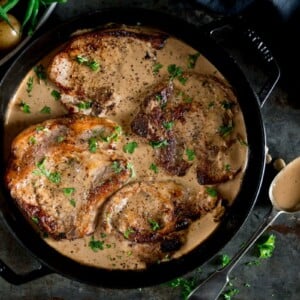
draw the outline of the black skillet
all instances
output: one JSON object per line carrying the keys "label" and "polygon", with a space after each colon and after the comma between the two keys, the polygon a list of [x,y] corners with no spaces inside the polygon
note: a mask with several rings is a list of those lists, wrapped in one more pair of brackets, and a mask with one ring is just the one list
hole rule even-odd
{"label": "black skillet", "polygon": [[[45,243],[26,221],[12,200],[8,192],[3,185],[3,179],[1,181],[1,196],[0,207],[6,224],[15,237],[41,264],[41,268],[20,276],[11,270],[0,260],[0,275],[8,281],[15,284],[20,284],[49,273],[54,272],[75,280],[94,285],[115,288],[133,288],[161,283],[182,275],[194,269],[215,255],[237,232],[249,215],[254,205],[261,186],[265,163],[265,135],[260,108],[263,102],[271,91],[279,76],[279,72],[276,64],[270,53],[259,38],[250,30],[246,31],[246,35],[266,64],[275,74],[258,96],[251,87],[237,63],[212,39],[209,28],[200,29],[174,17],[156,12],[139,9],[114,9],[112,10],[103,10],[79,17],[59,26],[55,29],[35,40],[15,61],[2,80],[0,88],[2,132],[4,128],[5,114],[10,100],[25,74],[47,53],[67,40],[74,31],[85,28],[95,28],[111,22],[130,25],[140,24],[160,29],[184,41],[196,49],[217,67],[234,88],[244,115],[247,131],[249,152],[248,165],[240,192],[234,203],[230,208],[221,224],[213,234],[198,247],[183,257],[166,263],[154,265],[143,271],[111,271],[82,265],[60,254]],[[1,178],[3,178],[6,164],[3,160],[3,147],[1,147]]]}

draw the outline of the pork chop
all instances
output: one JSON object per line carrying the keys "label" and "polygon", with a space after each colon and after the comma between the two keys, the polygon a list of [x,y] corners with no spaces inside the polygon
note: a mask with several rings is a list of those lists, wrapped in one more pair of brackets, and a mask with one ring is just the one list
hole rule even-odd
{"label": "pork chop", "polygon": [[116,234],[122,239],[132,242],[132,247],[140,258],[147,259],[147,263],[150,263],[149,259],[153,261],[164,257],[167,253],[171,253],[179,249],[184,243],[186,239],[186,230],[192,222],[208,212],[220,213],[220,208],[223,207],[223,201],[218,193],[215,189],[203,187],[197,191],[191,190],[176,182],[171,180],[167,181],[153,181],[136,182],[128,184],[115,193],[105,204],[102,208],[101,216],[103,231],[109,234]]}
{"label": "pork chop", "polygon": [[73,116],[49,120],[39,124],[31,126],[19,134],[12,143],[12,152],[6,175],[6,182],[12,196],[26,216],[35,223],[44,232],[57,239],[63,238],[72,239],[79,238],[92,233],[94,230],[99,208],[107,198],[127,182],[131,173],[127,166],[127,162],[125,158],[116,155],[114,150],[115,144],[119,142],[120,128],[118,124],[107,119],[88,116]]}
{"label": "pork chop", "polygon": [[217,184],[231,179],[243,168],[247,149],[246,145],[241,145],[241,140],[247,140],[235,127],[236,122],[242,124],[238,116],[239,107],[232,89],[220,79],[214,76],[189,73],[184,75],[184,85],[177,80],[166,80],[153,87],[151,91],[145,96],[139,111],[131,122],[131,128],[133,132],[142,137],[154,148],[157,163],[171,175],[184,176],[193,165],[195,166],[199,184]]}
{"label": "pork chop", "polygon": [[[151,75],[156,59],[156,51],[162,48],[168,36],[162,33],[150,33],[140,32],[126,27],[87,33],[76,36],[59,52],[55,55],[48,68],[49,78],[61,90],[61,100],[70,112],[82,113],[100,116],[109,110],[118,105],[119,101],[125,97],[122,86],[130,84],[132,87],[129,92],[132,94],[133,89],[138,92],[142,87],[144,83],[142,79],[143,75]],[[136,78],[136,73],[131,70],[124,69],[124,61],[133,67],[136,66],[140,69],[139,74],[140,78]],[[114,84],[121,81],[123,84]]]}

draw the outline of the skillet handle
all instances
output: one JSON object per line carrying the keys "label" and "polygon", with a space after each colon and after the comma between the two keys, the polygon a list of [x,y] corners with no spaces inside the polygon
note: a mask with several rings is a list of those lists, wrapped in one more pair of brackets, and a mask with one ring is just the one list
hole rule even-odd
{"label": "skillet handle", "polygon": [[53,272],[43,265],[40,265],[38,268],[23,274],[18,274],[16,273],[11,269],[1,260],[0,261],[0,273],[1,277],[5,279],[8,282],[15,285],[20,285],[34,280],[42,277],[51,273]]}
{"label": "skillet handle", "polygon": [[[280,77],[280,69],[276,60],[268,47],[258,33],[239,18],[225,18],[225,19],[203,26],[204,32],[208,33],[214,40],[229,52],[231,56],[235,56],[236,53],[232,54],[232,44],[238,43],[237,48],[244,47],[247,53],[249,52],[254,52],[254,59],[255,57],[254,65],[259,63],[258,69],[263,69],[264,77],[265,77],[264,82],[260,83],[260,87],[255,87],[257,95],[259,99],[261,107],[262,107],[275,87]],[[258,79],[254,75],[250,82],[254,83]],[[245,67],[247,71],[253,71],[249,67]],[[258,60],[255,60],[257,56]],[[226,32],[224,36],[224,31]]]}

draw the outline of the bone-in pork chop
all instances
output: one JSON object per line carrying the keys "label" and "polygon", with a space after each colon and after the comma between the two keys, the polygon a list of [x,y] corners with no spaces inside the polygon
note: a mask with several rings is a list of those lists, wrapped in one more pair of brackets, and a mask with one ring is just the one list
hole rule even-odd
{"label": "bone-in pork chop", "polygon": [[197,179],[200,184],[216,184],[232,179],[243,167],[246,147],[240,142],[246,138],[234,127],[240,120],[236,118],[239,107],[235,97],[230,87],[217,77],[190,73],[183,76],[184,82],[180,82],[176,79],[172,80],[166,80],[153,87],[144,98],[139,111],[134,118],[131,124],[132,131],[140,136],[145,138],[154,149],[157,162],[169,175],[185,176],[193,164],[196,169]]}
{"label": "bone-in pork chop", "polygon": [[11,194],[27,217],[36,223],[42,231],[57,239],[62,238],[74,239],[82,237],[94,231],[99,208],[107,198],[125,184],[130,177],[130,171],[127,167],[127,161],[122,157],[115,155],[114,150],[114,143],[118,142],[120,131],[118,124],[107,119],[85,116],[74,116],[49,120],[42,123],[29,127],[17,136],[12,145],[12,157],[6,175],[6,182]]}
{"label": "bone-in pork chop", "polygon": [[[136,91],[137,92],[144,87],[143,76],[153,76],[152,72],[153,66],[156,61],[156,51],[162,48],[167,38],[167,34],[157,33],[143,33],[125,28],[114,29],[87,33],[73,38],[63,49],[55,55],[48,68],[49,77],[52,81],[61,91],[61,100],[70,112],[77,112],[99,116],[118,105],[119,101],[125,97],[124,92],[124,86],[131,85],[130,92]],[[124,62],[131,66],[131,69],[124,69]],[[140,68],[138,78],[137,76],[136,67]]]}

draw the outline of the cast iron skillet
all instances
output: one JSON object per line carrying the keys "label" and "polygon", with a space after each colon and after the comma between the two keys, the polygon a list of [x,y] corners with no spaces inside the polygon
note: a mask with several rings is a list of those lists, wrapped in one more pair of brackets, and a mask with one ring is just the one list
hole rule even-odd
{"label": "cast iron skillet", "polygon": [[[54,48],[66,41],[75,30],[86,28],[94,28],[111,22],[132,25],[140,24],[158,28],[184,41],[196,49],[217,67],[235,89],[241,108],[243,112],[247,130],[249,153],[248,165],[239,195],[218,228],[208,239],[195,249],[181,258],[166,263],[154,265],[143,271],[111,271],[82,265],[61,255],[45,243],[26,221],[12,200],[8,192],[3,185],[3,180],[1,180],[1,210],[5,221],[8,227],[17,240],[32,253],[35,258],[41,263],[41,268],[28,273],[22,276],[16,274],[0,261],[0,274],[7,280],[15,284],[20,284],[51,272],[55,272],[72,279],[94,285],[115,288],[132,288],[152,285],[164,282],[193,270],[209,259],[221,249],[235,234],[244,222],[254,206],[260,187],[264,172],[265,158],[265,134],[260,109],[259,99],[251,87],[235,61],[213,41],[211,37],[195,27],[173,17],[156,12],[138,9],[115,9],[98,11],[72,20],[39,38],[28,47],[13,64],[6,74],[1,83],[0,95],[1,103],[1,115],[2,131],[4,126],[5,115],[9,101],[23,77],[42,57]],[[1,177],[3,178],[6,164],[3,160],[3,148],[1,148]],[[268,88],[264,93],[265,97],[272,88]],[[271,56],[269,63],[273,60]]]}

